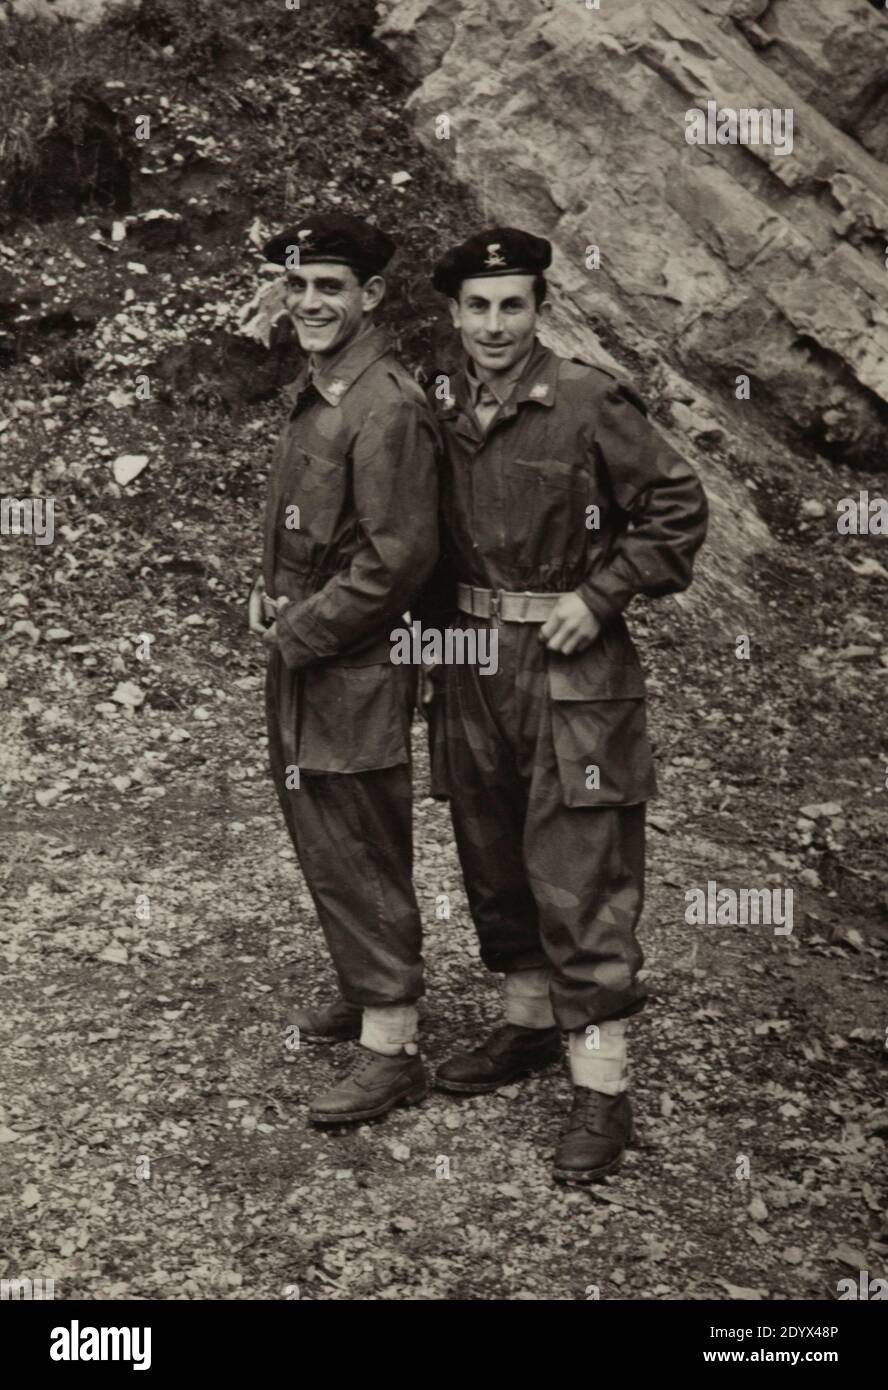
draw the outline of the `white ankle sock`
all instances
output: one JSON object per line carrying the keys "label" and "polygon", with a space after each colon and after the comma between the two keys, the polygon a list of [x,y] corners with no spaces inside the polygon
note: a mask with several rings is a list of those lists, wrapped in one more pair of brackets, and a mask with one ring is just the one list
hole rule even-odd
{"label": "white ankle sock", "polygon": [[569,1058],[571,1075],[574,1085],[587,1087],[606,1094],[616,1095],[628,1088],[628,1059],[625,1033],[627,1019],[616,1019],[589,1026],[569,1033]]}
{"label": "white ankle sock", "polygon": [[364,1007],[362,1018],[361,1045],[373,1051],[390,1056],[405,1052],[411,1055],[417,1055],[418,1011],[414,1004]]}
{"label": "white ankle sock", "polygon": [[531,1028],[550,1028],[556,1026],[549,996],[551,972],[549,968],[532,968],[506,973],[503,993],[506,1022]]}

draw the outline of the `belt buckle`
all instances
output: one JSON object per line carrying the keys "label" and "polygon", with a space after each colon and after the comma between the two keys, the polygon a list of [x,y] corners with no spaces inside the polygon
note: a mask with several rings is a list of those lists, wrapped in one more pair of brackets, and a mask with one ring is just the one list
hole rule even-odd
{"label": "belt buckle", "polygon": [[493,590],[491,594],[489,605],[488,617],[492,618],[498,622],[499,621],[501,602],[501,591]]}

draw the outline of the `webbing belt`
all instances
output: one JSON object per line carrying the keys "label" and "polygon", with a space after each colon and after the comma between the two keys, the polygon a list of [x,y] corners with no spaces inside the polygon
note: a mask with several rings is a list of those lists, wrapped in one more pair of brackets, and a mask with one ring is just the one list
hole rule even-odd
{"label": "webbing belt", "polygon": [[481,618],[496,618],[504,622],[533,623],[544,623],[561,597],[561,593],[547,593],[496,591],[460,583],[457,587],[457,600],[460,611]]}

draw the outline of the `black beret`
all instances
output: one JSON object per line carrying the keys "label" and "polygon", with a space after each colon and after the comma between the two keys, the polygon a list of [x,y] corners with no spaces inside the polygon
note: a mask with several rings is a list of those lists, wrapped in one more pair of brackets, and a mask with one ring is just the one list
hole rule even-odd
{"label": "black beret", "polygon": [[345,264],[373,274],[381,272],[390,260],[395,250],[395,243],[383,232],[361,219],[339,212],[309,216],[296,226],[272,238],[262,249],[266,261],[286,265],[288,253],[298,247],[298,264],[324,261]]}
{"label": "black beret", "polygon": [[552,250],[550,242],[519,229],[510,227],[495,227],[476,234],[459,245],[448,250],[434,268],[432,282],[435,288],[450,297],[456,297],[462,280],[470,278],[523,273],[535,275],[541,274],[550,266]]}

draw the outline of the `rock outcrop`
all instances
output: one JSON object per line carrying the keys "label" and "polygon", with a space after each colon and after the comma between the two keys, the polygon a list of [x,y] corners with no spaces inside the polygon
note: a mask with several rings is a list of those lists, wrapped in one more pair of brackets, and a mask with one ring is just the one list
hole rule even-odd
{"label": "rock outcrop", "polygon": [[[767,533],[735,476],[743,460],[813,450],[831,460],[869,470],[884,466],[888,437],[888,172],[878,157],[886,155],[888,20],[864,0],[600,0],[600,9],[570,0],[516,6],[509,0],[381,0],[378,35],[400,55],[420,83],[411,101],[418,133],[479,196],[489,220],[524,224],[554,241],[549,339],[560,349],[618,363],[642,380],[654,400],[670,406],[672,423],[711,487],[719,545],[700,596],[724,595],[731,560],[767,543]],[[726,108],[792,112],[792,139],[770,144],[688,144],[688,111]]]}
{"label": "rock outcrop", "polygon": [[742,33],[762,61],[781,75],[802,99],[855,139],[880,160],[888,160],[888,29],[881,0],[704,0],[701,7],[729,33]]}

